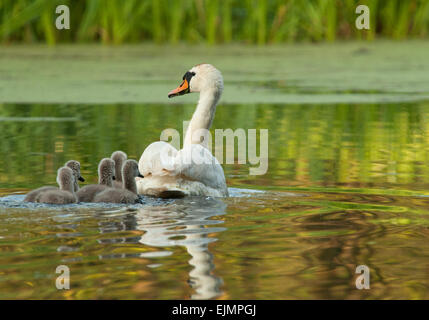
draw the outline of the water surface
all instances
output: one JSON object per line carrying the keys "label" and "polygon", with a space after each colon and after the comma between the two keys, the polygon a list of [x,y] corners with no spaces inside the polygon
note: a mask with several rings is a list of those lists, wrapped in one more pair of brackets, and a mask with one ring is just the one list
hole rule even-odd
{"label": "water surface", "polygon": [[[429,66],[427,41],[377,42],[350,42],[257,47],[239,45],[207,47],[186,45],[173,47],[147,45],[125,46],[2,46],[0,53],[0,298],[61,299],[307,299],[429,299],[429,211]],[[54,185],[57,169],[70,159],[80,160],[87,183],[96,183],[97,162],[118,149],[126,151],[130,158],[138,159],[148,144],[159,139],[162,129],[173,128],[182,132],[183,120],[190,120],[197,98],[195,94],[167,100],[167,92],[176,87],[187,69],[200,62],[211,62],[223,72],[225,88],[212,128],[269,129],[269,166],[266,175],[249,176],[249,165],[225,164],[224,169],[231,196],[227,199],[199,198],[172,200],[143,199],[144,203],[131,206],[88,204],[65,206],[31,205],[21,202],[26,192],[42,185]],[[363,263],[371,269],[371,290],[357,290],[355,268]],[[71,272],[71,290],[60,291],[55,286],[57,265],[67,265]]]}
{"label": "water surface", "polygon": [[[429,154],[429,103],[420,102],[405,104],[322,104],[288,105],[270,104],[222,105],[218,107],[213,128],[269,128],[269,169],[266,175],[249,176],[249,165],[224,165],[231,196],[227,199],[197,198],[162,200],[145,199],[145,203],[131,206],[86,204],[66,206],[30,205],[22,203],[23,195],[30,189],[55,182],[56,169],[70,158],[82,162],[82,173],[89,183],[96,181],[97,161],[118,149],[126,151],[130,158],[138,159],[147,144],[158,139],[161,131],[169,127],[181,130],[183,119],[189,119],[194,104],[176,105],[148,104],[88,105],[0,104],[0,298],[95,299],[117,298],[126,299],[291,299],[429,298],[429,238],[429,175],[427,161]],[[355,268],[363,263],[371,269],[371,289],[363,292],[355,288]],[[58,265],[68,265],[71,271],[71,290],[60,291],[55,288],[55,270]]]}

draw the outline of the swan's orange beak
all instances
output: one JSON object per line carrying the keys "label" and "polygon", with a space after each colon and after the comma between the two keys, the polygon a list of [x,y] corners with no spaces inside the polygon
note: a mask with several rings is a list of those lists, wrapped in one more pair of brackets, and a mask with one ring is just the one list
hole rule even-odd
{"label": "swan's orange beak", "polygon": [[185,94],[190,92],[188,81],[185,79],[184,79],[180,86],[173,90],[168,93],[168,97],[170,98],[176,96]]}

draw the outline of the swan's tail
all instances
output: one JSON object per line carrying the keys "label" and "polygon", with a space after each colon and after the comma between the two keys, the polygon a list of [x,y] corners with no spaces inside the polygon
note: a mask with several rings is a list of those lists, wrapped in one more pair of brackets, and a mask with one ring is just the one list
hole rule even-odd
{"label": "swan's tail", "polygon": [[[150,177],[146,178],[136,178],[138,193],[148,196],[167,199],[170,198],[182,198],[188,195],[188,193],[176,184],[174,179],[165,177]],[[167,179],[172,181],[166,182]]]}
{"label": "swan's tail", "polygon": [[228,192],[226,188],[223,190],[211,188],[198,181],[191,181],[182,179],[178,179],[175,177],[169,177],[165,176],[161,177],[153,177],[136,178],[137,190],[139,195],[140,194],[160,198],[181,198],[187,196],[202,196],[223,197],[228,196]]}
{"label": "swan's tail", "polygon": [[154,197],[166,199],[175,198],[182,198],[186,196],[187,195],[184,191],[180,190],[170,190],[166,188],[150,188],[145,190],[145,195],[146,195]]}

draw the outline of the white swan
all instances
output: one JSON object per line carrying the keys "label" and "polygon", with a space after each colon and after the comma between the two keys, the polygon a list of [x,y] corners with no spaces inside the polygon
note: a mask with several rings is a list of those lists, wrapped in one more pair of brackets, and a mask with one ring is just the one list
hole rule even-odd
{"label": "white swan", "polygon": [[168,94],[168,98],[193,92],[200,92],[199,102],[190,122],[185,136],[183,149],[179,151],[168,143],[161,141],[154,142],[145,149],[139,161],[139,170],[145,178],[137,178],[138,193],[158,197],[179,197],[192,195],[222,197],[229,196],[223,169],[217,160],[207,148],[207,139],[201,138],[202,134],[206,133],[211,127],[217,105],[223,90],[223,78],[220,72],[210,64],[200,64],[195,66],[183,75],[183,81],[179,87],[173,90]]}

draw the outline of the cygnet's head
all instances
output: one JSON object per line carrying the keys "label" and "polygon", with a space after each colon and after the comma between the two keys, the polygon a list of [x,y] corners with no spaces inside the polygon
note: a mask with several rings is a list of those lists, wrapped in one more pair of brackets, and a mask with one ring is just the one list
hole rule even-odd
{"label": "cygnet's head", "polygon": [[112,153],[111,158],[115,163],[115,176],[116,180],[120,182],[122,181],[122,177],[121,172],[122,166],[124,162],[127,158],[127,154],[121,151],[116,151]]}
{"label": "cygnet's head", "polygon": [[80,164],[78,161],[74,160],[69,160],[71,161],[66,162],[65,166],[70,167],[68,168],[72,169],[73,173],[74,176],[76,181],[78,180],[82,182],[86,181],[85,180],[81,175],[80,170]]}
{"label": "cygnet's head", "polygon": [[120,150],[113,152],[111,156],[111,159],[115,161],[117,160],[121,160],[125,161],[127,158],[127,154],[122,151],[118,151]]}
{"label": "cygnet's head", "polygon": [[210,64],[203,63],[195,66],[185,73],[181,85],[175,89],[169,92],[168,96],[169,98],[193,92],[198,92],[211,91],[215,94],[220,96],[223,90],[223,78],[221,72],[214,67]]}
{"label": "cygnet's head", "polygon": [[125,180],[126,176],[127,178],[131,177],[133,181],[135,177],[139,177],[143,178],[143,175],[140,174],[137,161],[133,160],[126,160],[123,165],[122,170],[122,175]]}
{"label": "cygnet's head", "polygon": [[62,167],[58,169],[57,174],[57,182],[61,190],[63,190],[73,192],[74,178],[73,170],[68,167]]}
{"label": "cygnet's head", "polygon": [[112,159],[108,158],[105,158],[100,161],[98,168],[99,182],[99,184],[104,184],[108,186],[112,186],[112,180],[115,180],[115,163]]}

